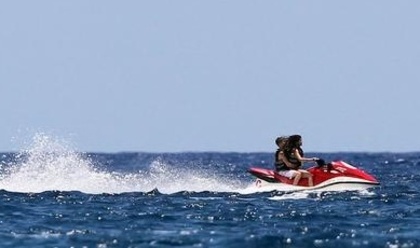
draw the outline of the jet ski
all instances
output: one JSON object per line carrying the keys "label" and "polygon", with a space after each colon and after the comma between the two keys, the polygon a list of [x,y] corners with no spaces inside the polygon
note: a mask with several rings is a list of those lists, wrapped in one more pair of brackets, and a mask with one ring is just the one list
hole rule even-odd
{"label": "jet ski", "polygon": [[311,189],[352,190],[361,190],[373,187],[379,184],[378,180],[373,176],[358,168],[343,161],[333,161],[327,164],[321,159],[317,161],[318,165],[312,167],[306,170],[312,174],[314,186],[310,187],[308,185],[308,179],[304,178],[301,178],[297,185],[293,185],[293,179],[285,177],[272,170],[263,168],[253,167],[249,168],[248,172],[256,177],[255,186],[260,187],[270,186],[271,189],[277,185],[289,185],[296,189],[304,190]]}

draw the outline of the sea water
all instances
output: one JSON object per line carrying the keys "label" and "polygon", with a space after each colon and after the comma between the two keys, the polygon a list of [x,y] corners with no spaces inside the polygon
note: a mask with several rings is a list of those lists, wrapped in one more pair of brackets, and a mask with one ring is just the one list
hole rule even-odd
{"label": "sea water", "polygon": [[213,152],[185,153],[87,153],[77,152],[63,142],[42,134],[36,136],[31,144],[26,148],[14,153],[1,153],[0,176],[0,247],[239,247],[420,247],[420,153],[313,153],[307,155],[321,157],[328,161],[343,160],[358,167],[375,176],[381,182],[380,186],[362,191],[343,190],[338,192],[320,191],[290,192],[286,187],[284,191],[262,191],[254,186],[254,177],[246,172],[249,166],[272,167],[273,153],[217,153]]}

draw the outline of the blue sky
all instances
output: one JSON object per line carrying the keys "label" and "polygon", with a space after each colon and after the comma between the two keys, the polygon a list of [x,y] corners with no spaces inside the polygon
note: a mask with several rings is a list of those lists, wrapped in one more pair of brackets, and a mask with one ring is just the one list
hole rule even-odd
{"label": "blue sky", "polygon": [[303,136],[305,151],[322,152],[348,151],[391,152],[419,151],[420,99],[420,34],[418,30],[420,1],[192,1],[1,1],[0,6],[0,109],[1,113],[0,152],[19,149],[19,140],[42,131],[72,141],[79,150],[103,152],[137,151],[160,152],[205,151],[235,151],[240,152],[273,151],[275,136],[299,133]]}

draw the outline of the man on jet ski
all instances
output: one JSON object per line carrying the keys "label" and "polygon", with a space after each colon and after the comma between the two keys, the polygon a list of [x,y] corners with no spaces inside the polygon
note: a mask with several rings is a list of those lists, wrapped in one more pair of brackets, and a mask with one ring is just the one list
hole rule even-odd
{"label": "man on jet ski", "polygon": [[293,185],[297,185],[301,178],[308,178],[308,186],[313,186],[313,182],[312,175],[307,171],[299,168],[302,166],[303,162],[316,161],[319,159],[315,157],[311,158],[306,158],[301,147],[302,143],[302,139],[300,135],[293,135],[288,137],[279,137],[276,139],[276,143],[279,148],[275,154],[275,164],[277,172],[281,175],[287,177],[291,179],[294,178]]}

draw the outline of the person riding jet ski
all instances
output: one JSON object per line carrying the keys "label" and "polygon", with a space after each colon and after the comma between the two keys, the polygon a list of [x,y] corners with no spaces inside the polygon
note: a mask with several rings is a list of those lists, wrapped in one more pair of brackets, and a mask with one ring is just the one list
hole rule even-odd
{"label": "person riding jet ski", "polygon": [[277,173],[283,176],[294,180],[292,185],[297,185],[301,178],[308,178],[308,186],[313,186],[313,182],[312,175],[307,171],[300,168],[304,162],[316,161],[319,159],[315,157],[309,158],[304,157],[304,153],[301,147],[302,143],[302,137],[299,135],[292,135],[288,137],[279,137],[276,139],[276,143],[279,148],[275,154],[275,165]]}

